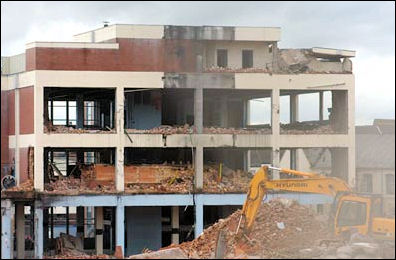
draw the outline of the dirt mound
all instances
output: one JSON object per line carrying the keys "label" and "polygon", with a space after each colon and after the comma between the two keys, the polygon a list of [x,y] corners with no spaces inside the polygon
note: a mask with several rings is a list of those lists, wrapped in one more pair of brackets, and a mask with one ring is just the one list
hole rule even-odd
{"label": "dirt mound", "polygon": [[225,254],[225,258],[238,258],[250,256],[254,256],[262,258],[286,258],[293,257],[300,249],[312,244],[316,241],[327,237],[328,231],[324,224],[315,219],[315,214],[306,207],[300,205],[296,202],[287,200],[274,200],[267,203],[263,203],[259,210],[254,226],[251,232],[248,236],[243,234],[241,229],[236,236],[236,232],[241,214],[240,209],[225,219],[220,220],[215,224],[204,231],[199,237],[192,241],[180,244],[180,248],[185,251],[190,258],[214,258],[218,234],[220,230],[224,230],[226,239]]}

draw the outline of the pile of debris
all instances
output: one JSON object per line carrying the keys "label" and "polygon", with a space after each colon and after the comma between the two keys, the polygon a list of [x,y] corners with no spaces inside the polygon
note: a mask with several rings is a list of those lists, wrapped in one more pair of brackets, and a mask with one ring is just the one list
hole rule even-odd
{"label": "pile of debris", "polygon": [[[160,134],[164,135],[183,134],[189,134],[196,133],[195,127],[187,124],[181,126],[160,125],[161,126],[146,130],[134,129],[127,129],[127,134]],[[237,128],[229,127],[231,128],[217,127],[212,126],[210,127],[203,127],[203,134],[271,134],[271,128],[268,124],[259,128],[254,127],[248,128]]]}
{"label": "pile of debris", "polygon": [[101,129],[78,129],[74,127],[70,126],[58,125],[53,125],[50,123],[49,123],[44,126],[44,133],[73,133],[77,134],[90,133],[99,133],[101,134],[106,133],[113,134],[111,133],[116,133],[116,130],[114,129],[110,129],[110,128],[105,130]]}
{"label": "pile of debris", "polygon": [[209,68],[206,68],[204,72],[221,72],[240,73],[263,73],[268,73],[272,72],[270,68],[266,67],[268,68],[231,68],[227,67],[227,68],[215,66],[213,66]]}
{"label": "pile of debris", "polygon": [[78,178],[71,176],[66,177],[59,173],[56,179],[51,179],[50,182],[45,184],[44,192],[51,194],[63,194],[72,195],[85,194],[108,193],[116,193],[114,181],[101,181],[96,179],[95,169],[94,165],[80,165],[81,174],[80,178]]}
{"label": "pile of debris", "polygon": [[[171,166],[162,165],[157,167],[162,169],[162,174],[159,175],[157,183],[126,183],[125,186],[125,192],[135,194],[158,193],[190,193],[194,191],[194,170],[191,165]],[[244,193],[247,191],[251,178],[248,172],[230,169],[225,166],[220,167],[212,165],[205,165],[203,175],[204,175],[203,188],[203,192],[208,193]],[[168,167],[170,171],[165,171]],[[145,167],[143,166],[135,166],[138,167]]]}
{"label": "pile of debris", "polygon": [[380,258],[389,259],[395,259],[395,249],[394,244],[392,245],[385,242],[380,244],[373,241],[367,237],[363,239],[363,243],[361,239],[356,240],[355,238],[351,237],[352,238],[348,241],[335,240],[323,241],[318,245],[307,248],[301,249],[296,256],[296,257],[304,259],[376,259]]}
{"label": "pile of debris", "polygon": [[55,256],[47,256],[43,258],[48,259],[106,259],[115,258],[108,255],[103,254],[99,255],[90,255],[85,253],[83,249],[83,242],[80,238],[65,234],[61,233],[59,237],[56,239]]}
{"label": "pile of debris", "polygon": [[33,191],[34,189],[34,184],[32,179],[27,179],[27,180],[17,186],[12,187],[7,189],[8,190],[3,190],[6,192],[24,192]]}
{"label": "pile of debris", "polygon": [[225,219],[221,219],[215,224],[205,230],[199,237],[192,241],[180,244],[179,247],[187,254],[189,258],[214,258],[216,255],[216,248],[218,236],[221,230],[225,237],[225,244],[223,254],[225,258],[293,258],[300,250],[309,246],[313,245],[315,241],[328,237],[328,230],[324,224],[315,219],[315,215],[306,207],[300,205],[293,201],[283,199],[279,199],[262,204],[259,210],[254,227],[248,236],[243,234],[241,229],[236,235],[236,232],[241,214],[240,209]]}
{"label": "pile of debris", "polygon": [[280,129],[280,133],[283,134],[336,134],[336,132],[332,127],[327,120],[327,123],[315,122],[299,122],[287,124],[281,124]]}

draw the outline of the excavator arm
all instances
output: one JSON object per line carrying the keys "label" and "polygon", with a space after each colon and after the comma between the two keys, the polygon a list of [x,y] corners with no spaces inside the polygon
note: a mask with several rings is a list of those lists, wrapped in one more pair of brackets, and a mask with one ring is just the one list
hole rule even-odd
{"label": "excavator arm", "polygon": [[[255,174],[255,175],[251,181],[246,199],[242,211],[242,215],[245,219],[244,228],[244,233],[249,233],[253,225],[259,208],[264,197],[268,190],[287,191],[330,195],[331,196],[335,197],[338,192],[349,191],[351,190],[343,180],[337,178],[324,176],[319,174],[297,171],[289,169],[277,168],[269,166],[262,166]],[[297,178],[273,180],[269,180],[268,175],[268,169],[275,170],[296,176],[300,176],[303,178]]]}

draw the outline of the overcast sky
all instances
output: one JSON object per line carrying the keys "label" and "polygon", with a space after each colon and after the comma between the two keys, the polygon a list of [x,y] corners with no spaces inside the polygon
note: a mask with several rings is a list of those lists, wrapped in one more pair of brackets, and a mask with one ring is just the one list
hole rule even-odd
{"label": "overcast sky", "polygon": [[[241,2],[117,2],[113,1],[99,2],[17,2],[1,1],[1,56],[8,56],[24,52],[24,44],[33,41],[72,41],[72,35],[103,26],[102,21],[108,21],[112,23],[194,25],[257,26],[272,26],[281,27],[282,32],[280,48],[293,48],[326,47],[356,50],[357,54],[353,59],[356,84],[356,124],[371,124],[374,118],[395,118],[395,2]],[[309,118],[313,110],[308,109],[303,116]]]}

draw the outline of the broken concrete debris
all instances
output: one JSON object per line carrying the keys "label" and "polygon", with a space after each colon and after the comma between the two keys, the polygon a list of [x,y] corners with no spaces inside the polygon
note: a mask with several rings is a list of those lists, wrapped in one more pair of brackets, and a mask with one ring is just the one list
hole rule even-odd
{"label": "broken concrete debris", "polygon": [[100,129],[83,129],[85,128],[78,129],[74,127],[70,126],[58,125],[52,125],[51,122],[48,122],[44,127],[44,133],[74,133],[78,134],[89,133],[98,133],[102,134],[106,133],[111,134],[117,133],[115,129],[108,129],[104,130]]}
{"label": "broken concrete debris", "polygon": [[[132,165],[124,167],[125,183],[125,193],[131,194],[162,193],[190,193],[194,191],[194,170],[192,165]],[[114,166],[97,164],[95,165],[84,165],[81,169],[81,178],[69,177],[63,177],[45,184],[45,193],[54,194],[66,194],[71,195],[101,193],[116,193],[114,182]],[[245,193],[248,187],[251,178],[250,173],[239,170],[233,170],[223,166],[221,179],[219,179],[219,169],[218,165],[206,165],[204,168],[204,182],[203,191],[207,193]]]}
{"label": "broken concrete debris", "polygon": [[[177,126],[161,125],[161,126],[146,130],[132,129],[127,129],[127,132],[131,134],[160,134],[164,135],[181,134],[189,134],[196,133],[195,127],[187,124],[181,126]],[[258,128],[233,128],[213,127],[215,126],[209,127],[203,127],[203,134],[271,134],[271,129],[269,125]]]}

